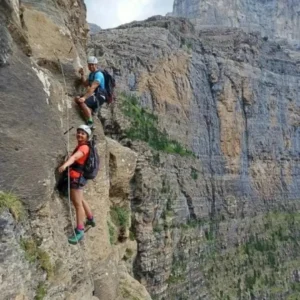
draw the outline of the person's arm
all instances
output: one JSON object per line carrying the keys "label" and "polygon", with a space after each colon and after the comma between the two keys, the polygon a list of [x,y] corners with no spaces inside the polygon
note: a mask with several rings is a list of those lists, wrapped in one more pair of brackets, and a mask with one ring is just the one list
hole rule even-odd
{"label": "person's arm", "polygon": [[94,81],[91,86],[87,88],[87,90],[86,94],[79,99],[79,102],[84,102],[87,98],[91,97],[97,88],[99,87],[100,83],[98,81]]}
{"label": "person's arm", "polygon": [[84,153],[81,151],[79,150],[73,154],[65,163],[58,168],[59,173],[61,173],[65,171],[67,167],[71,166],[73,163],[84,156]]}
{"label": "person's arm", "polygon": [[86,80],[83,68],[81,68],[79,69],[79,73],[81,76],[81,83],[83,86],[88,87],[89,83],[87,79]]}

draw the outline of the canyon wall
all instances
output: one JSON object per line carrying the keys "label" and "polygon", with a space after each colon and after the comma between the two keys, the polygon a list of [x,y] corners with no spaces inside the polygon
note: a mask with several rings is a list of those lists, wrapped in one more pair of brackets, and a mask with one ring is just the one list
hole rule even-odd
{"label": "canyon wall", "polygon": [[248,32],[257,31],[261,32],[264,37],[275,38],[287,39],[291,41],[299,42],[300,38],[299,27],[300,29],[300,3],[296,0],[252,0],[248,1],[244,0],[215,0],[211,1],[199,0],[174,0],[173,15],[179,17],[183,17],[187,18],[199,28],[215,26],[221,28],[221,27],[240,28]]}
{"label": "canyon wall", "polygon": [[299,113],[300,71],[298,61],[281,49],[280,45],[266,40],[256,33],[246,33],[240,29],[212,28],[199,31],[187,20],[170,18],[154,17],[144,22],[135,22],[110,30],[106,30],[92,37],[88,52],[98,55],[102,66],[108,66],[115,74],[121,94],[111,110],[102,111],[102,119],[106,134],[138,153],[137,167],[132,184],[132,228],[138,243],[138,255],[134,265],[134,274],[146,287],[154,299],[281,299],[297,296],[299,261],[297,250],[299,215]]}

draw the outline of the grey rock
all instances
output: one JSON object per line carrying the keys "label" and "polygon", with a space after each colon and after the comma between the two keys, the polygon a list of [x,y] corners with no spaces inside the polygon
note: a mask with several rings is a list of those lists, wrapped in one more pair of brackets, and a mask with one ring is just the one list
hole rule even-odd
{"label": "grey rock", "polygon": [[[135,170],[136,154],[114,141],[106,141],[101,124],[96,118],[97,127],[94,132],[98,139],[98,147],[101,158],[101,169],[96,181],[90,182],[85,191],[85,197],[92,207],[97,226],[86,233],[86,239],[76,246],[68,244],[68,236],[73,233],[74,224],[73,220],[74,214],[72,204],[65,198],[59,197],[56,191],[57,168],[62,162],[68,151],[72,152],[75,147],[74,129],[84,121],[73,103],[72,97],[82,92],[77,86],[79,66],[86,68],[86,45],[88,37],[88,30],[84,0],[65,0],[45,1],[25,0],[21,2],[17,0],[5,1],[0,2],[0,88],[1,118],[0,167],[1,171],[0,190],[17,196],[24,204],[27,217],[21,221],[14,220],[9,211],[10,204],[0,198],[0,270],[1,300],[30,300],[36,298],[48,300],[62,300],[121,299],[119,282],[122,278],[122,288],[132,291],[139,290],[140,284],[129,275],[132,270],[132,262],[127,261],[128,270],[116,268],[122,260],[128,247],[132,254],[136,249],[136,242],[129,241],[129,227],[123,233],[123,242],[117,245],[111,245],[108,227],[110,204],[110,194],[118,204],[123,201],[129,209],[130,180]],[[140,299],[149,299],[149,295],[143,287]],[[109,171],[110,158],[114,166],[115,173]],[[103,275],[103,266],[107,268],[108,275]],[[108,256],[111,264],[104,265]],[[110,180],[114,191],[110,193]],[[101,297],[93,297],[93,291]],[[63,133],[70,130],[69,135]]]}
{"label": "grey rock", "polygon": [[[226,266],[226,254],[241,250],[252,233],[262,234],[265,229],[261,222],[267,212],[278,209],[284,213],[299,209],[299,201],[295,200],[299,194],[299,155],[297,137],[299,118],[298,102],[300,91],[299,81],[300,71],[296,51],[293,57],[278,44],[263,39],[259,33],[246,33],[240,28],[208,28],[198,31],[186,19],[154,17],[142,22],[135,22],[121,26],[117,29],[104,31],[92,38],[89,51],[96,51],[101,47],[102,54],[99,58],[103,66],[107,66],[114,70],[119,88],[139,97],[140,105],[157,115],[160,129],[195,153],[196,159],[154,151],[145,142],[128,140],[125,133],[131,123],[122,115],[122,97],[113,106],[111,116],[103,116],[106,132],[139,154],[135,176],[132,185],[132,205],[134,229],[138,243],[138,253],[134,268],[136,278],[143,283],[154,299],[218,299],[220,292],[238,299],[238,292],[230,290],[230,283],[223,285],[225,278],[236,280],[239,275],[226,275],[240,258],[237,252]],[[266,287],[266,291],[257,291],[253,297],[244,290],[243,299],[282,299],[293,292],[289,289],[271,295],[272,290]],[[284,255],[285,247],[282,243],[280,252],[288,265],[291,258]],[[215,253],[221,257],[213,264],[213,258]],[[293,252],[297,249],[293,246],[286,251]],[[254,230],[250,224],[257,224]],[[288,287],[293,281],[288,279]],[[296,266],[288,272],[297,270]]]}
{"label": "grey rock", "polygon": [[0,57],[0,66],[3,66],[8,63],[8,61],[9,57],[12,52],[11,48],[11,44],[12,42],[11,37],[7,29],[2,25],[0,25],[0,32],[1,38],[0,43],[1,48]]}
{"label": "grey rock", "polygon": [[[55,161],[56,154],[49,151],[54,142],[59,148],[63,146],[62,140],[57,133],[57,129],[58,124],[51,113],[49,116],[49,109],[46,100],[47,96],[36,73],[33,69],[30,59],[17,47],[12,45],[12,39],[8,31],[0,25],[0,30],[4,33],[1,36],[1,61],[0,74],[1,78],[0,101],[3,108],[1,111],[1,130],[3,137],[0,143],[0,151],[1,155],[0,166],[3,175],[0,184],[1,190],[12,191],[21,196],[30,209],[36,209],[42,205],[51,192],[47,184],[51,172],[48,167]],[[53,137],[53,141],[48,140],[43,142],[45,135]],[[30,170],[31,173],[23,173],[24,170]],[[14,170],[15,167],[18,171]]]}
{"label": "grey rock", "polygon": [[[35,282],[40,274],[34,275],[34,268],[26,261],[24,252],[21,248],[21,238],[25,231],[13,218],[11,214],[6,211],[0,215],[0,275],[1,295],[1,299],[5,300],[14,299],[19,294],[23,292],[33,299],[34,297],[34,291],[36,287],[36,283]],[[16,287],[16,282],[19,285]]]}
{"label": "grey rock", "polygon": [[96,34],[102,30],[102,28],[96,24],[90,23],[88,24],[90,29],[90,34]]}
{"label": "grey rock", "polygon": [[94,295],[100,299],[100,300],[109,299],[116,299],[118,295],[118,291],[119,287],[118,284],[119,280],[119,276],[117,267],[114,261],[109,258],[108,259],[102,262],[99,266],[100,270],[101,270],[95,279],[94,284],[95,284],[95,288]]}
{"label": "grey rock", "polygon": [[[294,294],[299,280],[299,164],[300,84],[299,53],[297,49],[273,42],[255,33],[245,33],[243,28],[207,28],[200,31],[186,19],[156,16],[142,22],[134,22],[92,36],[88,52],[97,54],[102,67],[108,67],[116,77],[118,89],[137,96],[143,108],[155,113],[159,130],[194,153],[190,157],[153,150],[146,142],[130,139],[125,135],[132,122],[124,115],[121,96],[113,105],[104,105],[100,112],[106,133],[117,141],[104,137],[100,122],[96,128],[101,156],[101,171],[96,181],[89,184],[84,194],[95,214],[97,226],[86,233],[86,239],[78,246],[68,246],[67,237],[72,231],[68,201],[55,194],[55,170],[66,151],[64,132],[69,115],[69,126],[76,126],[82,121],[71,103],[73,94],[80,92],[74,87],[77,69],[85,60],[85,47],[88,36],[84,2],[76,0],[39,1],[25,0],[20,8],[17,1],[2,1],[0,5],[1,50],[0,83],[1,118],[0,167],[1,171],[0,189],[17,193],[29,209],[28,220],[17,224],[7,209],[0,213],[0,271],[1,294],[7,299],[34,299],[40,280],[48,290],[44,300],[89,300],[96,297],[101,300],[150,299],[147,289],[155,299],[219,299],[228,296],[238,299],[285,299]],[[33,237],[56,276],[50,279],[40,261],[28,262],[20,244],[21,237]],[[113,224],[109,206],[119,206],[130,210],[125,230]],[[121,239],[111,246],[110,236],[119,229]],[[135,236],[136,241],[128,241]]]}
{"label": "grey rock", "polygon": [[247,31],[257,31],[261,32],[263,36],[274,38],[279,38],[300,41],[299,26],[299,19],[300,3],[296,0],[289,1],[281,0],[273,0],[269,1],[259,0],[240,0],[236,1],[230,0],[215,0],[211,1],[199,0],[174,0],[173,16],[185,17],[190,19],[198,28],[204,28],[209,26],[224,27],[232,27],[241,28]]}

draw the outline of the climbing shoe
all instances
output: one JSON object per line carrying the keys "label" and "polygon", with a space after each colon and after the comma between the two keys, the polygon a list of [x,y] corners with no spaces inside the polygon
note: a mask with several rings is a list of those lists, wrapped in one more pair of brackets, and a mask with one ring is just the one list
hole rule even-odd
{"label": "climbing shoe", "polygon": [[70,237],[68,239],[69,243],[74,245],[76,244],[83,239],[84,235],[84,230],[78,230],[76,227],[75,232],[75,236],[74,234]]}
{"label": "climbing shoe", "polygon": [[94,123],[92,119],[88,119],[90,120],[87,120],[86,125],[90,127],[92,129],[94,127]]}
{"label": "climbing shoe", "polygon": [[85,226],[88,226],[95,227],[96,225],[94,218],[90,219],[87,218],[85,224]]}

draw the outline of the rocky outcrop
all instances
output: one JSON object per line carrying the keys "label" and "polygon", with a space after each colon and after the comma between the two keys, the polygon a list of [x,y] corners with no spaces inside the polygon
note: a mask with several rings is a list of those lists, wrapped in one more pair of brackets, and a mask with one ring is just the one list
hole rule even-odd
{"label": "rocky outcrop", "polygon": [[[130,193],[129,182],[134,173],[137,158],[133,151],[105,138],[100,121],[95,132],[98,138],[98,147],[101,158],[101,170],[97,180],[89,183],[85,196],[92,208],[97,222],[97,227],[87,231],[85,241],[76,246],[72,246],[67,243],[67,236],[71,234],[74,224],[72,207],[67,198],[60,198],[55,189],[57,176],[56,169],[68,151],[75,147],[74,128],[83,122],[71,98],[81,91],[76,87],[77,71],[80,66],[85,67],[88,32],[84,2],[80,0],[30,1],[5,1],[0,3],[0,72],[1,76],[0,101],[2,106],[1,117],[0,167],[1,171],[0,190],[0,269],[1,300],[62,299],[77,300],[116,299],[151,299],[144,287],[132,277],[132,262],[136,254],[136,242],[129,239],[130,207],[129,197]],[[118,222],[118,216],[114,220],[111,211],[120,207],[126,218],[122,227]],[[112,164],[117,173],[108,171]],[[70,128],[70,144],[68,148],[68,133]],[[116,191],[110,191],[110,181]]]}
{"label": "rocky outcrop", "polygon": [[242,29],[224,28],[197,29],[186,19],[155,17],[143,22],[135,22],[110,30],[104,30],[91,38],[88,53],[97,54],[102,67],[109,68],[117,80],[117,99],[112,105],[103,105],[100,115],[104,128],[97,122],[95,132],[101,157],[101,170],[97,180],[90,182],[85,194],[94,212],[98,227],[87,230],[85,241],[77,246],[67,245],[67,236],[73,231],[69,201],[61,198],[55,190],[56,168],[74,142],[71,135],[69,148],[67,131],[83,122],[72,102],[72,96],[81,92],[76,85],[77,69],[85,65],[88,28],[85,22],[85,7],[83,1],[68,0],[44,1],[5,1],[0,4],[1,132],[0,227],[0,268],[1,298],[14,299],[134,300],[167,299],[298,299],[300,263],[299,250],[299,148],[298,144],[300,112],[299,107],[300,83],[299,54],[295,49],[288,50],[256,33],[245,33]]}
{"label": "rocky outcrop", "polygon": [[101,27],[95,24],[90,23],[88,24],[90,29],[90,34],[96,34],[102,30]]}
{"label": "rocky outcrop", "polygon": [[138,243],[138,254],[133,270],[135,275],[146,287],[154,299],[282,299],[286,297],[298,297],[296,275],[299,271],[299,257],[297,253],[299,212],[298,133],[300,79],[300,70],[296,59],[284,52],[278,44],[266,41],[258,34],[246,33],[239,29],[209,29],[198,31],[187,20],[156,17],[143,22],[134,22],[116,29],[106,30],[93,37],[89,48],[92,53],[97,53],[102,65],[111,67],[117,79],[119,89],[127,91],[127,95],[121,95],[111,109],[102,111],[105,132],[139,154],[136,171],[132,185],[132,205],[133,219],[132,228]]}
{"label": "rocky outcrop", "polygon": [[258,31],[264,36],[272,38],[276,38],[287,39],[291,41],[300,41],[299,26],[300,19],[299,15],[300,9],[300,5],[299,1],[271,0],[272,1],[256,0],[249,1],[243,0],[233,1],[215,0],[211,1],[199,0],[174,0],[173,16],[185,17],[190,19],[198,28],[203,28],[211,26],[237,28],[241,28],[249,32]]}

